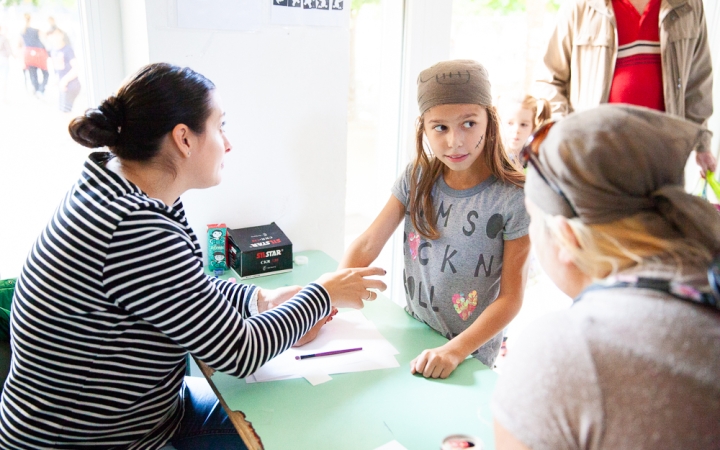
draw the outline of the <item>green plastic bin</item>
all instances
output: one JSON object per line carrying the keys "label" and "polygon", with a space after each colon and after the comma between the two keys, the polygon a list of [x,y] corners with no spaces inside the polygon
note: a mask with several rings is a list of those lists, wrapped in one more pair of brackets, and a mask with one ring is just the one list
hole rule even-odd
{"label": "green plastic bin", "polygon": [[16,281],[16,279],[8,279],[4,280],[0,280],[0,392],[10,369],[11,350],[10,349],[10,317],[11,307]]}

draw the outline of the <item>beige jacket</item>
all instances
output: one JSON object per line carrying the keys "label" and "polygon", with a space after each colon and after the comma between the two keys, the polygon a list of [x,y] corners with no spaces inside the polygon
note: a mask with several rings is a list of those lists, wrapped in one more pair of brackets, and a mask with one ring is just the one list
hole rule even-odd
{"label": "beige jacket", "polygon": [[[608,101],[617,55],[617,40],[616,23],[610,0],[577,0],[564,2],[559,12],[557,24],[549,42],[535,87],[535,95],[550,100],[554,116],[562,116],[572,111],[586,109]],[[660,40],[665,108],[667,113],[682,117],[707,127],[707,119],[712,115],[712,67],[702,0],[662,0],[660,12]],[[709,151],[711,135],[709,131],[697,147],[697,151]]]}

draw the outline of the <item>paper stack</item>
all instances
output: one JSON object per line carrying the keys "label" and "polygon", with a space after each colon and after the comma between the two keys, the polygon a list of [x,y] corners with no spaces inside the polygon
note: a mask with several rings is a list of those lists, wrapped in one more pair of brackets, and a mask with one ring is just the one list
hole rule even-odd
{"label": "paper stack", "polygon": [[[323,326],[315,340],[299,348],[291,348],[267,363],[245,380],[249,383],[280,380],[304,377],[314,385],[329,381],[331,374],[345,373],[399,367],[399,364],[394,356],[399,353],[379,332],[373,323],[367,319],[360,311],[348,311],[337,314],[330,323]],[[297,360],[296,356],[353,348],[362,347],[361,351]]]}

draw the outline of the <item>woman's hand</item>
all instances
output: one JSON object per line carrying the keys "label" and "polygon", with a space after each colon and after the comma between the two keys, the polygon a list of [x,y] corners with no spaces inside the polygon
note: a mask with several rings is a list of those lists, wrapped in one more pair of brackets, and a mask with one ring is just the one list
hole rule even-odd
{"label": "woman's hand", "polygon": [[363,308],[363,301],[374,300],[377,298],[377,294],[369,289],[375,289],[379,291],[384,291],[387,287],[385,283],[380,280],[367,277],[386,275],[386,270],[376,267],[369,267],[365,268],[353,268],[343,269],[322,275],[316,282],[324,287],[329,294],[333,306],[338,307],[347,307],[357,309]]}
{"label": "woman's hand", "polygon": [[419,373],[427,378],[447,378],[467,356],[452,347],[449,343],[437,348],[424,350],[418,357],[411,361],[411,374]]}
{"label": "woman's hand", "polygon": [[302,288],[301,286],[289,286],[270,290],[259,288],[258,291],[258,300],[257,298],[258,311],[261,313],[277,306],[288,300],[297,294]]}
{"label": "woman's hand", "polygon": [[299,347],[304,345],[314,340],[317,336],[320,330],[325,324],[329,323],[338,312],[337,308],[333,307],[331,313],[326,317],[320,320],[304,335],[292,346],[295,347]]}

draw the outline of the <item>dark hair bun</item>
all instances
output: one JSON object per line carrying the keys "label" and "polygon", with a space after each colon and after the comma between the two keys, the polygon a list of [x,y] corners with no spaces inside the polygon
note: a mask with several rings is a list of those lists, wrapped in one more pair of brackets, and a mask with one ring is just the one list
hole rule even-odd
{"label": "dark hair bun", "polygon": [[92,148],[108,146],[110,152],[122,160],[145,162],[154,159],[161,150],[163,139],[179,124],[184,124],[197,134],[202,134],[213,107],[211,92],[215,87],[213,83],[202,75],[188,68],[184,68],[164,63],[154,63],[143,67],[127,79],[114,95],[108,98],[96,109],[90,109],[82,116],[75,119],[70,123],[69,130],[71,137],[81,145]]}
{"label": "dark hair bun", "polygon": [[91,148],[106,147],[114,147],[120,142],[123,122],[124,122],[124,108],[121,100],[115,96],[111,96],[102,103],[97,109],[93,108],[87,110],[84,116],[77,117],[70,122],[69,131],[72,138],[81,145]]}

